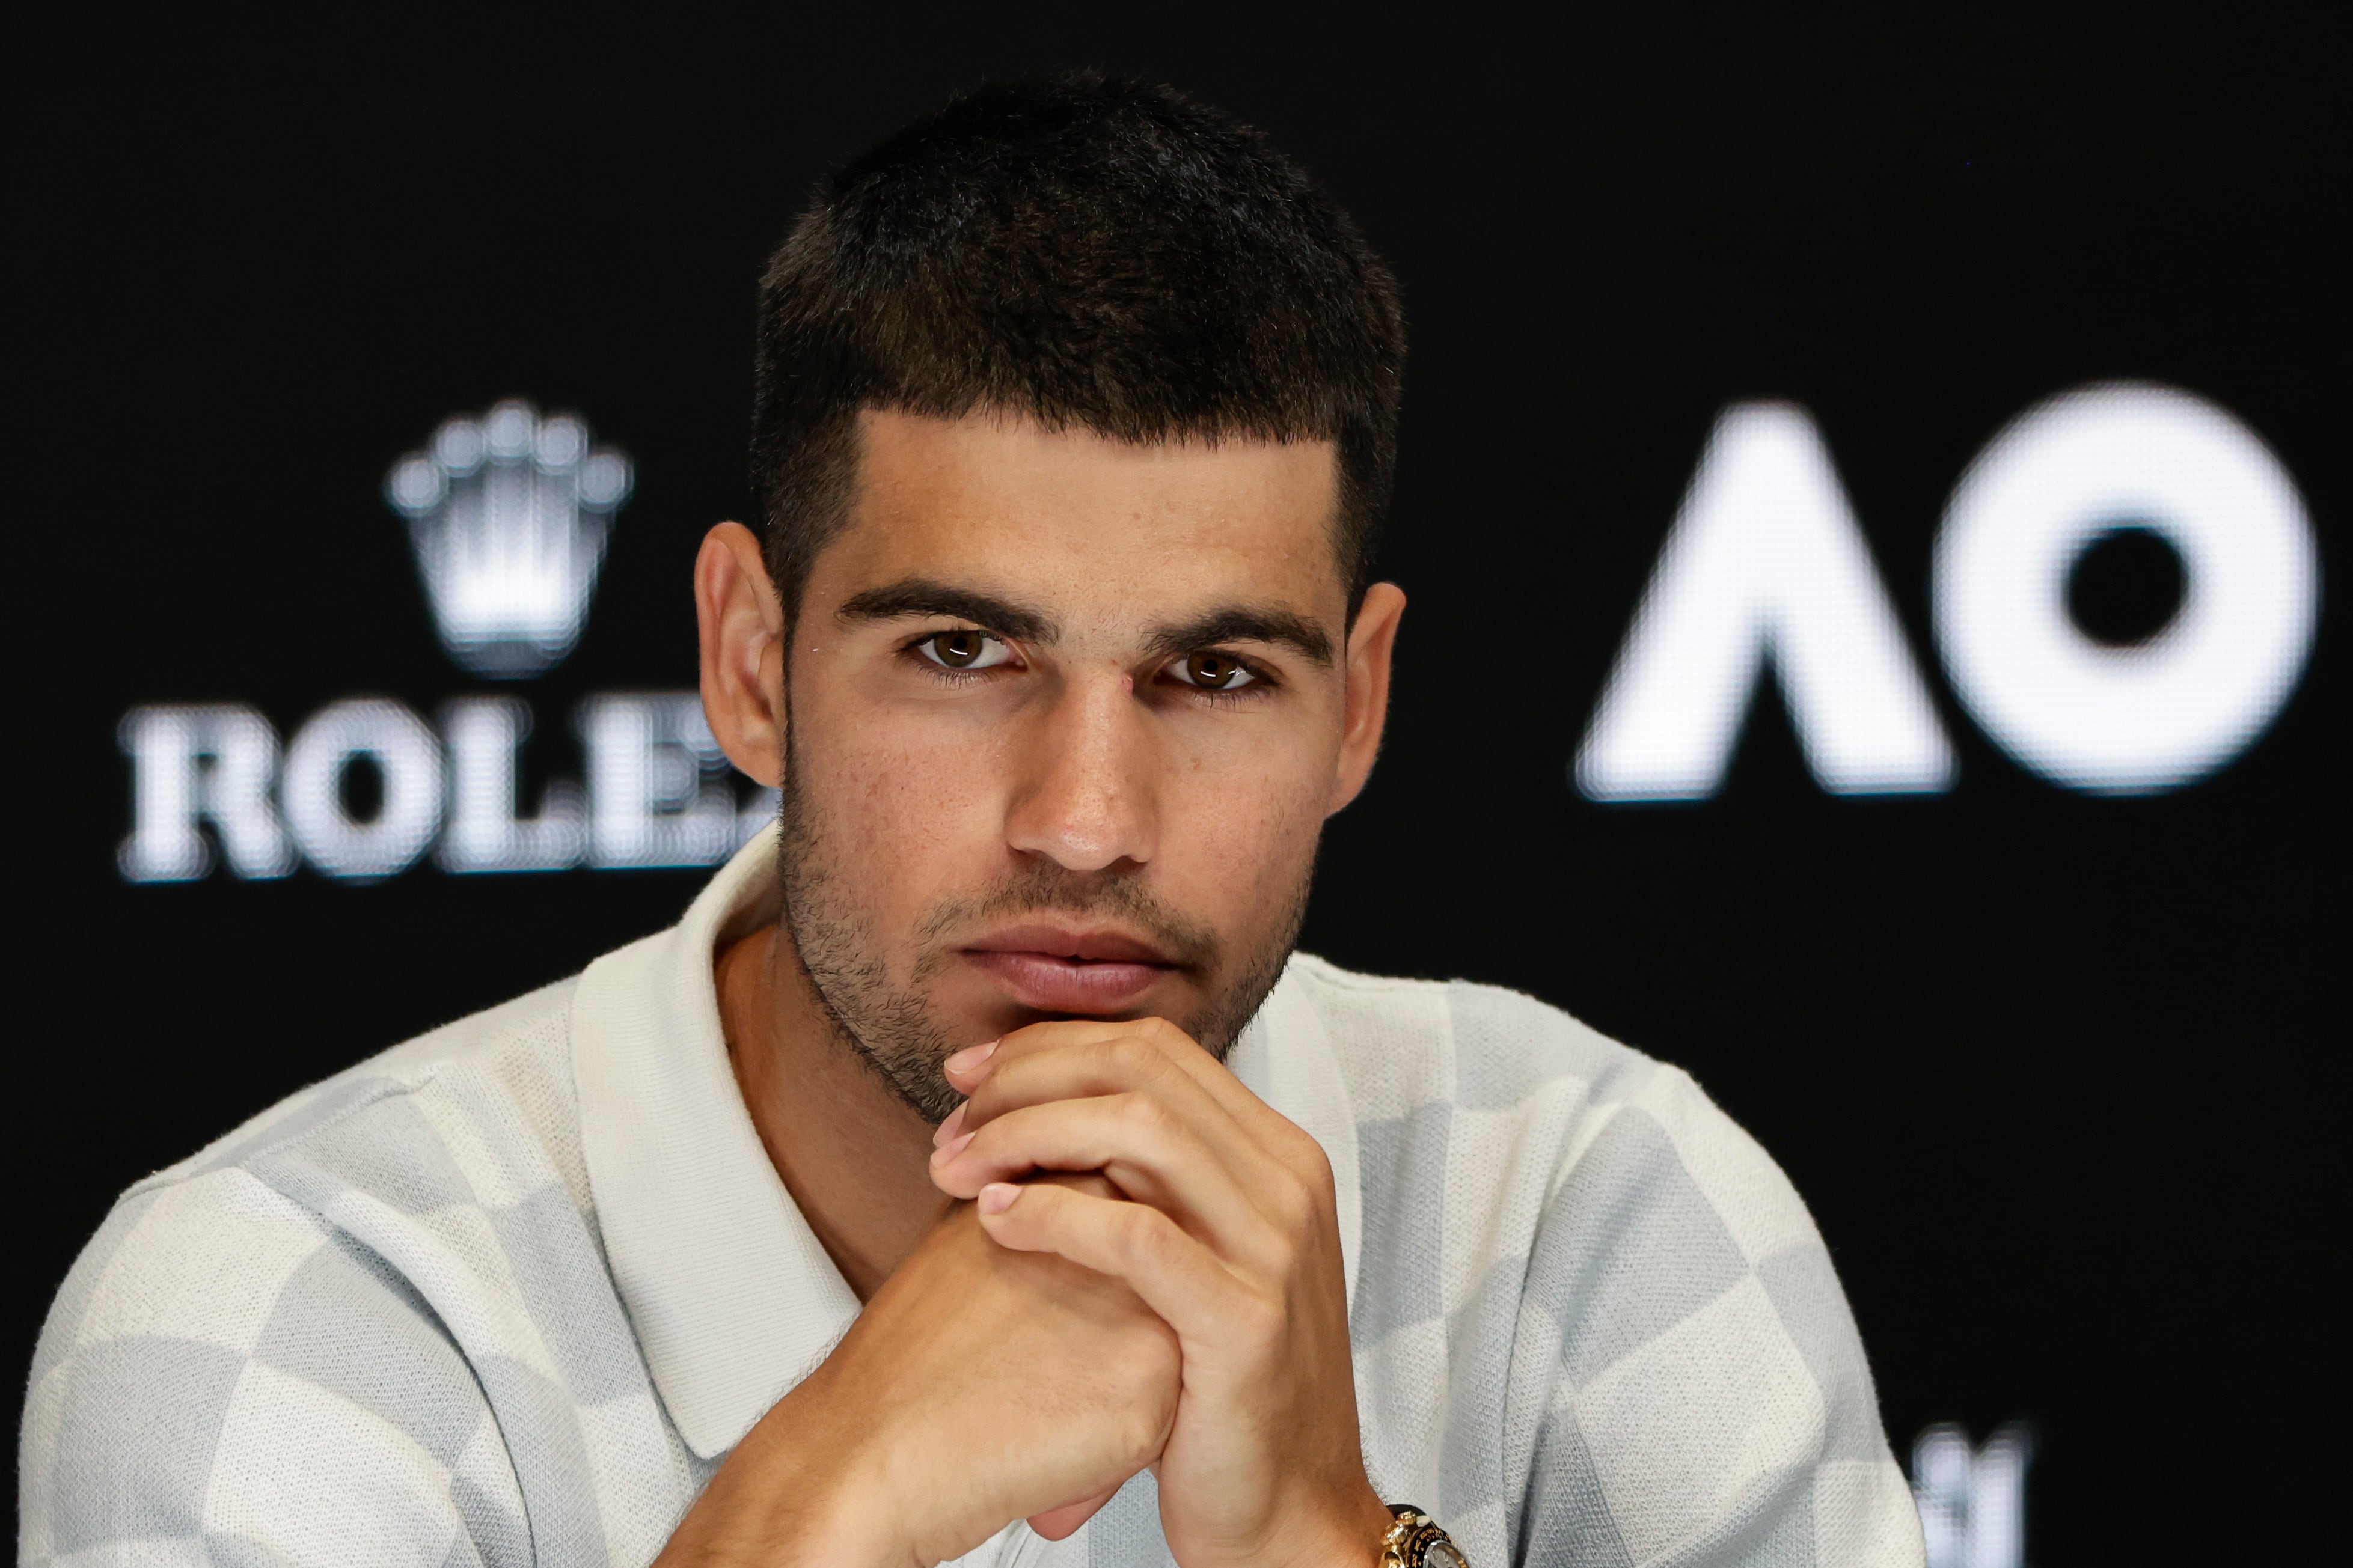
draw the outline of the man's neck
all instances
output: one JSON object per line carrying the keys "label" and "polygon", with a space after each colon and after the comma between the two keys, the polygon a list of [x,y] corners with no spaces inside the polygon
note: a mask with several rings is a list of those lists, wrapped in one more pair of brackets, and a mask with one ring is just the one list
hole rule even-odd
{"label": "man's neck", "polygon": [[942,1213],[945,1201],[929,1180],[932,1128],[841,1040],[780,926],[773,924],[725,946],[714,958],[721,1020],[737,1083],[767,1154],[804,1218],[860,1301],[870,1298]]}

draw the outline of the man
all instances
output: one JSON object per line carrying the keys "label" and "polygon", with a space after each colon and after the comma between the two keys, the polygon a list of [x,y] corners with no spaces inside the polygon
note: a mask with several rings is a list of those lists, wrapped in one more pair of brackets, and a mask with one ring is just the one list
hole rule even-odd
{"label": "man", "polygon": [[764,529],[714,528],[694,568],[705,711],[733,762],[783,794],[778,829],[744,849],[672,930],[601,959],[579,977],[408,1043],[302,1094],[126,1195],[60,1290],[32,1376],[22,1454],[23,1556],[29,1563],[1105,1564],[1916,1563],[1920,1538],[1829,1258],[1788,1183],[1689,1081],[1531,1000],[1482,987],[1366,978],[1293,954],[1321,825],[1361,788],[1377,752],[1402,594],[1368,573],[1392,466],[1402,331],[1393,280],[1340,210],[1256,133],[1165,89],[1079,75],[974,92],[834,176],[776,255],[763,289],[754,460]]}

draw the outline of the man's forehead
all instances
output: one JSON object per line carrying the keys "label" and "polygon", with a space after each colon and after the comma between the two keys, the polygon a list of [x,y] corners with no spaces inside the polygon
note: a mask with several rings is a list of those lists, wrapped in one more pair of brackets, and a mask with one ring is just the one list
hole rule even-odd
{"label": "man's forehead", "polygon": [[1130,444],[1082,430],[1050,430],[1029,419],[989,414],[952,420],[872,411],[863,416],[859,482],[849,524],[823,553],[816,574],[836,603],[906,580],[955,585],[1033,605],[1066,626],[1159,624],[1243,598],[1321,620],[1345,613],[1333,533],[1339,479],[1332,443],[1238,440]]}

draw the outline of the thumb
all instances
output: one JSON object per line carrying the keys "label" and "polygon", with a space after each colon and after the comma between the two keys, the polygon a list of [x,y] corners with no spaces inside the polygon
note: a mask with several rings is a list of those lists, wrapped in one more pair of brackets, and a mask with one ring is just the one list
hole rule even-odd
{"label": "thumb", "polygon": [[1058,1542],[1073,1533],[1111,1500],[1116,1491],[1116,1488],[1089,1499],[1061,1505],[1029,1517],[1028,1522],[1035,1532],[1045,1540]]}

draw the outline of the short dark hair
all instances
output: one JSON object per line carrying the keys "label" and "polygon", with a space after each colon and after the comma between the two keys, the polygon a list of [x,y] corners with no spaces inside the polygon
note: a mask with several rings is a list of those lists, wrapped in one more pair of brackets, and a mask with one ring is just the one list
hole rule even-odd
{"label": "short dark hair", "polygon": [[1404,333],[1396,280],[1343,209],[1258,131],[1167,87],[1086,71],[978,87],[824,179],[768,265],[760,291],[752,466],[768,570],[793,616],[816,556],[844,523],[855,479],[860,411],[887,408],[950,418],[992,408],[1133,442],[1233,437],[1335,442],[1340,473],[1335,548],[1352,616],[1366,585],[1393,477]]}

